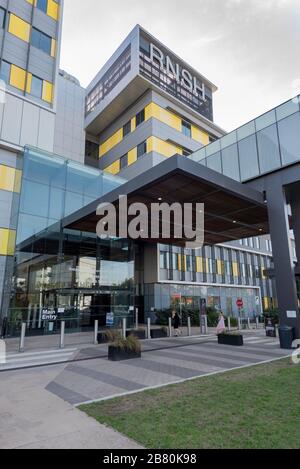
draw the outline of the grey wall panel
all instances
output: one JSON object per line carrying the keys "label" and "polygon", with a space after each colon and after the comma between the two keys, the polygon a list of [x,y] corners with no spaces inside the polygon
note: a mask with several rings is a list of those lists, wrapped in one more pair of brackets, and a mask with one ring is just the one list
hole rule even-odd
{"label": "grey wall panel", "polygon": [[54,38],[56,38],[57,30],[57,22],[49,16],[37,8],[36,7],[34,14],[33,21],[32,23],[34,27],[41,30],[47,34]]}
{"label": "grey wall panel", "polygon": [[152,152],[144,155],[140,158],[132,165],[128,167],[121,171],[118,175],[123,178],[129,180],[143,173],[149,169],[165,160],[166,158],[156,153]]}
{"label": "grey wall panel", "polygon": [[53,79],[55,67],[55,60],[50,56],[44,52],[36,48],[31,46],[30,51],[28,67],[28,71],[42,79],[53,83]]}
{"label": "grey wall panel", "polygon": [[17,153],[11,151],[5,150],[7,149],[0,148],[0,164],[3,164],[14,168],[19,166],[17,163]]}
{"label": "grey wall panel", "polygon": [[20,145],[20,140],[22,117],[23,105],[23,101],[17,97],[7,93],[6,97],[6,101],[4,109],[3,121],[2,126],[1,138],[6,141],[12,143],[16,145]]}
{"label": "grey wall panel", "polygon": [[105,141],[117,131],[132,118],[139,112],[148,104],[152,101],[152,93],[153,92],[149,91],[137,101],[134,105],[130,106],[126,112],[121,115],[119,119],[118,119],[99,135],[99,140],[101,144]]}
{"label": "grey wall panel", "polygon": [[39,113],[39,109],[38,107],[27,102],[24,102],[23,114],[22,123],[20,144],[23,146],[28,145],[37,146],[38,142]]}
{"label": "grey wall panel", "polygon": [[29,44],[25,42],[13,35],[9,33],[7,33],[4,45],[3,52],[3,59],[20,67],[26,69]]}
{"label": "grey wall panel", "polygon": [[197,142],[186,136],[183,133],[176,130],[171,127],[170,126],[155,119],[152,119],[152,123],[153,133],[154,136],[159,138],[164,141],[169,140],[192,151],[198,150],[203,146],[201,143]]}
{"label": "grey wall panel", "polygon": [[0,227],[3,228],[12,228],[11,223],[11,209],[12,207],[14,194],[12,192],[0,190]]}
{"label": "grey wall panel", "polygon": [[40,109],[39,129],[38,132],[38,147],[46,151],[53,152],[54,133],[55,121],[55,114],[49,111],[43,110],[45,109]]}
{"label": "grey wall panel", "polygon": [[31,24],[32,6],[26,1],[14,0],[10,0],[9,3],[9,10],[21,18]]}

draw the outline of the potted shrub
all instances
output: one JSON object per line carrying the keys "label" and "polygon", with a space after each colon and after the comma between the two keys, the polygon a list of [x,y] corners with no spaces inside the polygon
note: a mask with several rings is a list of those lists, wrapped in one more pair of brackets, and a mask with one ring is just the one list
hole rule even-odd
{"label": "potted shrub", "polygon": [[243,335],[238,333],[228,332],[224,332],[226,333],[218,334],[218,342],[219,344],[237,346],[243,346]]}
{"label": "potted shrub", "polygon": [[108,348],[108,359],[112,361],[119,361],[131,359],[136,358],[141,358],[141,346],[139,340],[134,335],[130,335],[125,339],[119,337],[114,339],[112,343],[111,341]]}
{"label": "potted shrub", "polygon": [[152,339],[163,338],[168,337],[168,329],[165,327],[160,327],[162,328],[155,329],[151,329],[151,337]]}

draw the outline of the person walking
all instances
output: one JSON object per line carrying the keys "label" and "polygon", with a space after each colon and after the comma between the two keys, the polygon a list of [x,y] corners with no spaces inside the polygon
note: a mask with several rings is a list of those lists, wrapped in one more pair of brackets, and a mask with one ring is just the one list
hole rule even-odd
{"label": "person walking", "polygon": [[226,331],[225,320],[224,316],[222,312],[220,312],[219,319],[217,327],[217,335],[224,333]]}
{"label": "person walking", "polygon": [[172,318],[174,330],[174,333],[175,337],[178,337],[180,334],[181,333],[180,328],[180,318],[177,312],[175,311],[173,311],[172,314]]}

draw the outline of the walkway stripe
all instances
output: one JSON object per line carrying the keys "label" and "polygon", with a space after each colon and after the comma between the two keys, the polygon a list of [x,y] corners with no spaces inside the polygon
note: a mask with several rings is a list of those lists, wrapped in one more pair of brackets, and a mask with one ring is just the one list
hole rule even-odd
{"label": "walkway stripe", "polygon": [[112,386],[122,388],[126,390],[132,390],[137,389],[145,387],[139,383],[115,376],[108,373],[98,371],[87,368],[77,365],[71,365],[73,364],[67,366],[66,371],[75,373],[81,376],[87,377],[94,380],[99,382],[103,382]]}
{"label": "walkway stripe", "polygon": [[72,403],[70,404],[75,404],[80,401],[89,399],[89,398],[72,390],[61,385],[53,381],[47,385],[45,389],[50,392],[61,398],[67,402]]}
{"label": "walkway stripe", "polygon": [[189,362],[196,363],[200,365],[202,364],[206,364],[210,365],[211,364],[217,368],[224,368],[224,364],[229,365],[235,365],[239,366],[247,363],[247,360],[239,360],[228,358],[215,357],[208,355],[202,353],[189,355],[188,353],[182,353],[177,351],[175,352],[169,352],[161,351],[160,356],[177,360]]}

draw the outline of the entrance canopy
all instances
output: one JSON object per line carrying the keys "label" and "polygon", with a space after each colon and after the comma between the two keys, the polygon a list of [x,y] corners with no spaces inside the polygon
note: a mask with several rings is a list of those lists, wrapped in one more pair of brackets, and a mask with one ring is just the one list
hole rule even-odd
{"label": "entrance canopy", "polygon": [[[267,209],[262,193],[245,185],[179,155],[175,155],[112,191],[64,219],[63,228],[95,233],[97,224],[101,219],[96,213],[98,205],[102,203],[112,203],[118,211],[119,201],[119,195],[127,195],[129,204],[137,202],[146,204],[150,213],[151,203],[193,203],[193,227],[195,226],[196,216],[196,203],[204,203],[205,223],[204,243],[210,245],[257,236],[269,233]],[[167,239],[160,237],[143,241],[184,246],[186,242],[192,240],[184,238],[180,239],[173,237]],[[171,218],[171,233],[173,233],[173,227]]]}

